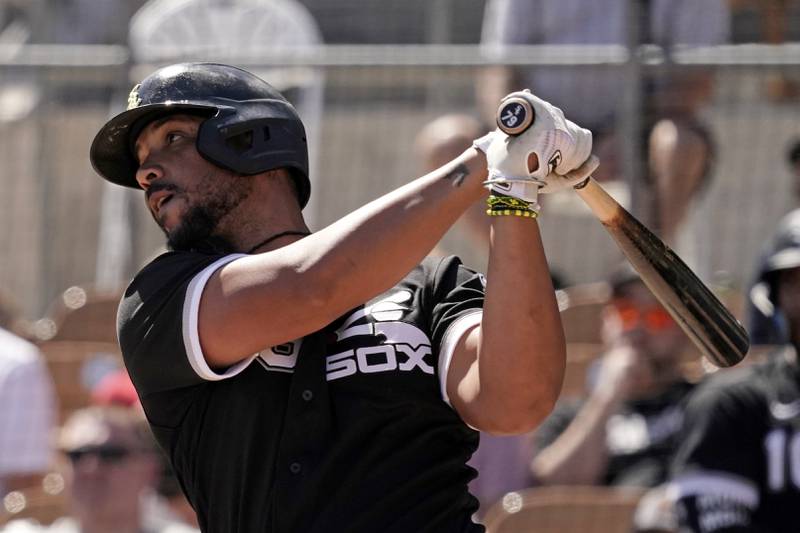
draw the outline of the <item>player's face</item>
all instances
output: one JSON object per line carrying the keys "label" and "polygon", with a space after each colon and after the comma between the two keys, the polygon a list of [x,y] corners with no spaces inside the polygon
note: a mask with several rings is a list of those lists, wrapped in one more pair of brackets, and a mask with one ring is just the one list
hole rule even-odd
{"label": "player's face", "polygon": [[202,247],[209,247],[222,251],[233,251],[233,246],[226,238],[224,228],[227,216],[251,193],[252,182],[216,166],[204,159],[196,149],[197,133],[204,118],[188,115],[173,115],[154,121],[144,128],[135,143],[135,153],[140,165],[136,178],[145,193],[147,205],[154,219],[166,234],[171,249],[184,250]]}
{"label": "player's face", "polygon": [[64,453],[69,465],[66,475],[70,488],[71,504],[74,510],[83,517],[124,515],[127,511],[138,508],[141,493],[154,483],[157,464],[154,456],[137,448],[130,430],[115,427],[98,423],[97,431],[90,431]]}
{"label": "player's face", "polygon": [[677,363],[685,345],[685,336],[680,328],[643,283],[634,282],[625,286],[620,297],[615,298],[604,314],[603,333],[607,344],[624,343],[629,345],[641,355],[651,361],[657,370],[665,369]]}

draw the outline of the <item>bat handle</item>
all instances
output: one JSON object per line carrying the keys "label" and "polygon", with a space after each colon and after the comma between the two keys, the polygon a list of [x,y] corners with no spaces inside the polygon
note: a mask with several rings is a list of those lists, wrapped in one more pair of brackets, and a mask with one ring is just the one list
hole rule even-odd
{"label": "bat handle", "polygon": [[610,195],[590,176],[583,182],[574,187],[578,194],[598,218],[602,221],[607,221],[618,214],[620,206],[618,202]]}

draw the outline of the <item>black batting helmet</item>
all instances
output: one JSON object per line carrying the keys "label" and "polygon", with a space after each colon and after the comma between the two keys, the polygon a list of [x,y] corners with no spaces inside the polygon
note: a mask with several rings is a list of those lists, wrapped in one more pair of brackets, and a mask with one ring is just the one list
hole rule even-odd
{"label": "black batting helmet", "polygon": [[800,208],[784,216],[779,223],[777,230],[772,240],[760,272],[760,279],[771,284],[777,272],[800,267]]}
{"label": "black batting helmet", "polygon": [[278,168],[288,168],[296,183],[301,207],[305,207],[310,194],[307,141],[303,125],[294,107],[273,87],[253,74],[233,66],[211,63],[182,63],[161,68],[134,87],[129,96],[127,109],[107,122],[95,137],[90,150],[90,159],[95,170],[108,181],[128,187],[139,188],[135,175],[139,165],[133,152],[133,145],[138,135],[147,124],[168,114],[184,113],[209,116],[200,126],[196,143],[198,152],[206,159],[216,165],[244,175],[251,175]]}
{"label": "black batting helmet", "polygon": [[753,343],[772,344],[783,342],[786,332],[781,330],[783,326],[780,317],[780,303],[777,298],[779,271],[800,267],[800,208],[784,216],[781,220],[766,252],[762,257],[754,283],[748,292],[749,304],[748,319]]}

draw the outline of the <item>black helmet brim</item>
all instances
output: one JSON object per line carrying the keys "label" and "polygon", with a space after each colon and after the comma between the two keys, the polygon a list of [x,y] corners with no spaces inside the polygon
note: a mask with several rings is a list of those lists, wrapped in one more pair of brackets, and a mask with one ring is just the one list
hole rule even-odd
{"label": "black helmet brim", "polygon": [[135,178],[139,165],[132,150],[133,136],[138,134],[148,123],[168,115],[185,113],[213,115],[219,109],[215,106],[192,103],[176,103],[157,103],[145,105],[122,112],[111,119],[102,127],[93,140],[90,150],[90,160],[93,167],[103,178],[115,184],[138,189],[139,185]]}

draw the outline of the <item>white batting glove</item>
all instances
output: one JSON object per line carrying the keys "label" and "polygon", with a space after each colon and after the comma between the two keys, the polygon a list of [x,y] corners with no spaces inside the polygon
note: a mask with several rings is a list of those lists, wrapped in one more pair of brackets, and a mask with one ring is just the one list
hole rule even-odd
{"label": "white batting glove", "polygon": [[579,167],[563,175],[552,173],[545,178],[545,184],[539,190],[539,194],[548,194],[559,191],[572,188],[589,178],[599,165],[600,161],[596,155],[590,155],[588,159]]}
{"label": "white batting glove", "polygon": [[473,146],[487,155],[487,164],[489,171],[489,178],[485,184],[487,188],[494,193],[519,199],[529,204],[531,209],[538,213],[540,207],[537,201],[539,188],[544,185],[543,181],[537,180],[524,176],[518,180],[510,180],[502,179],[492,180],[493,176],[500,177],[494,170],[493,160],[489,158],[490,147],[504,144],[510,137],[503,132],[497,129],[472,142]]}
{"label": "white batting glove", "polygon": [[[526,90],[509,94],[503,100],[513,97],[523,98],[531,104],[535,117],[533,125],[525,131],[515,136],[509,136],[498,130],[476,141],[473,145],[486,152],[490,178],[485,182],[490,189],[500,194],[516,197],[535,204],[539,192],[551,193],[574,185],[583,180],[569,173],[585,163],[591,154],[592,140],[591,132],[565,119],[563,111]],[[539,164],[533,172],[527,167],[530,154],[536,154]]]}

